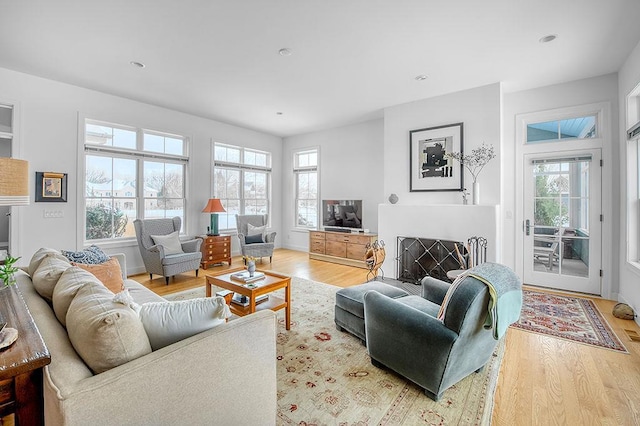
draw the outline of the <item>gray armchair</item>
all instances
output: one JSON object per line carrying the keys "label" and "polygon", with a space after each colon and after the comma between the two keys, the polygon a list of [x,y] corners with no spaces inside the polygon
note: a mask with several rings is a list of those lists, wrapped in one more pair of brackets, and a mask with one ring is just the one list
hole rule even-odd
{"label": "gray armchair", "polygon": [[155,244],[151,236],[164,235],[170,234],[181,229],[181,217],[174,217],[174,218],[134,220],[134,225],[139,248],[146,270],[150,275],[150,279],[153,279],[153,274],[163,275],[167,285],[169,282],[169,277],[194,269],[197,277],[202,254],[200,251],[201,239],[194,239],[180,243],[182,248],[183,253],[171,254],[165,255],[165,250],[163,246]]}
{"label": "gray armchair", "polygon": [[515,316],[519,316],[522,298],[521,283],[517,276],[508,268],[502,265],[485,263],[469,271],[489,271],[502,282],[497,287],[493,281],[494,288],[509,289],[503,301],[498,297],[498,303],[504,302],[504,308],[511,308],[510,314],[500,326],[485,326],[489,311],[490,293],[487,285],[475,277],[465,276],[460,284],[450,295],[442,322],[437,317],[446,294],[451,284],[429,277],[422,279],[422,296],[410,296],[393,299],[374,291],[366,292],[364,298],[364,311],[367,346],[373,365],[380,367],[385,366],[424,388],[427,396],[437,401],[445,390],[475,371],[479,372],[489,360],[498,342],[494,334],[498,329],[502,335]]}
{"label": "gray armchair", "polygon": [[264,237],[265,242],[259,242],[247,243],[246,238],[248,235],[248,224],[258,227],[266,226],[268,222],[268,215],[236,215],[236,219],[237,229],[241,252],[242,256],[248,256],[258,258],[269,256],[271,264],[273,254],[276,232],[265,232]]}

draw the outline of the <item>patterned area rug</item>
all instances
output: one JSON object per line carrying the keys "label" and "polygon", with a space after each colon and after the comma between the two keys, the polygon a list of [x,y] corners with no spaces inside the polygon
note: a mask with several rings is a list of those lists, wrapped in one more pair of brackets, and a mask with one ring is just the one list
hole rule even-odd
{"label": "patterned area rug", "polygon": [[577,297],[572,297],[527,290],[523,290],[523,308],[519,322],[511,326],[529,331],[621,352],[629,353],[613,331],[595,305],[591,300]]}
{"label": "patterned area rug", "polygon": [[[495,388],[504,351],[504,338],[484,371],[471,375],[446,391],[438,403],[429,399],[418,386],[391,372],[372,366],[366,349],[356,337],[336,330],[333,318],[336,287],[299,278],[292,278],[292,327],[288,333],[285,328],[283,311],[278,311],[279,329],[277,338],[278,380],[278,425],[490,425]],[[174,300],[204,296],[204,288],[173,294],[167,299]]]}

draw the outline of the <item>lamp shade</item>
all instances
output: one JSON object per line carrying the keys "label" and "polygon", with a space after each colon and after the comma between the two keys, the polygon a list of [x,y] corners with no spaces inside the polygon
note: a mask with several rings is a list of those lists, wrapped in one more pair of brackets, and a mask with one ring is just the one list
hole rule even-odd
{"label": "lamp shade", "polygon": [[26,205],[30,204],[28,187],[29,183],[28,161],[3,157],[0,160],[0,206],[13,206]]}
{"label": "lamp shade", "polygon": [[220,199],[209,199],[207,204],[205,207],[202,211],[202,212],[207,213],[217,213],[226,212],[226,211],[222,205]]}

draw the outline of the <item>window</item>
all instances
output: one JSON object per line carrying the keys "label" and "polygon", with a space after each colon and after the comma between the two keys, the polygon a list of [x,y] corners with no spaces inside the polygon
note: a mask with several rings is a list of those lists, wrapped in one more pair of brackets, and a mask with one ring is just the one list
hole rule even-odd
{"label": "window", "polygon": [[318,208],[319,204],[318,179],[318,148],[309,150],[299,151],[294,153],[294,165],[293,169],[295,182],[295,227],[317,229],[318,223]]}
{"label": "window", "polygon": [[582,117],[527,124],[527,143],[553,142],[562,141],[570,139],[588,139],[597,137],[596,126],[596,115],[591,115]]}
{"label": "window", "polygon": [[220,230],[236,230],[235,214],[268,214],[270,210],[271,154],[267,152],[225,144],[214,143],[213,190],[213,197],[220,199],[226,212],[218,214],[219,226]]}
{"label": "window", "polygon": [[187,146],[185,137],[172,135],[108,123],[85,120],[85,241],[104,240],[136,237],[132,221],[137,218],[161,218],[178,216],[182,218],[184,230],[186,165],[189,159],[185,156]]}

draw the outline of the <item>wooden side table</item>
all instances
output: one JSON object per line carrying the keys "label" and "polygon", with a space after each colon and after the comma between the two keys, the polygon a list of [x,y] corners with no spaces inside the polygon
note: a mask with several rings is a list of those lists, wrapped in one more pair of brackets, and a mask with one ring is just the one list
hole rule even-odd
{"label": "wooden side table", "polygon": [[6,287],[0,288],[0,321],[7,322],[7,326],[18,330],[19,336],[16,342],[4,349],[0,350],[0,418],[10,414],[15,413],[15,425],[44,425],[43,396],[43,368],[51,362],[50,354],[31,315],[17,286]]}
{"label": "wooden side table", "polygon": [[207,269],[212,264],[227,262],[231,265],[231,235],[224,235],[212,236],[206,235],[198,237],[204,241],[201,245],[202,258],[201,261],[201,269]]}

